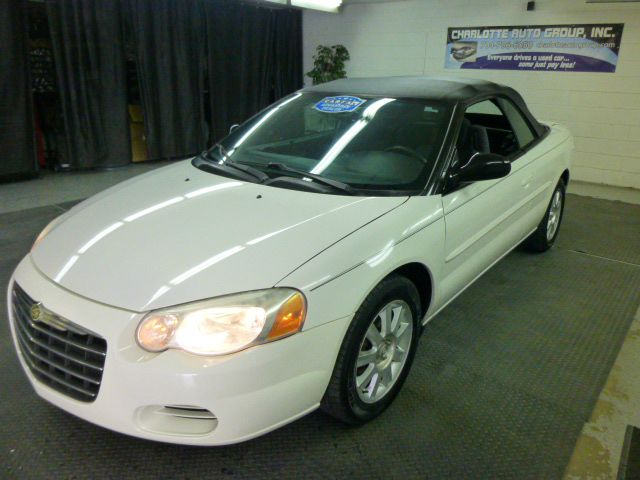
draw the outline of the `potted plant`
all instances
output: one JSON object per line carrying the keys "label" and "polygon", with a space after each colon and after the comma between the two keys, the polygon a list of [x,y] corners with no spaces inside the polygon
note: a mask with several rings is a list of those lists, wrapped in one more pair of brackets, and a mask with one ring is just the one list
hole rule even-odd
{"label": "potted plant", "polygon": [[305,74],[312,79],[313,85],[316,85],[330,81],[346,77],[345,64],[350,58],[347,48],[343,45],[338,44],[333,46],[319,45],[316,49],[316,53],[313,57],[314,63],[314,68],[310,71]]}

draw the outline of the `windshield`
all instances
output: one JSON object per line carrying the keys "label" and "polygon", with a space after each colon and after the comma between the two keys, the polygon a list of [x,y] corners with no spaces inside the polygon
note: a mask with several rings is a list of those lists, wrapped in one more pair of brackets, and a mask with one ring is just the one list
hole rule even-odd
{"label": "windshield", "polygon": [[294,176],[293,171],[306,172],[315,176],[306,180],[314,182],[329,179],[348,185],[358,194],[373,194],[374,190],[400,194],[409,191],[419,192],[423,190],[432,171],[448,124],[450,109],[448,105],[428,100],[371,97],[307,92],[293,95],[267,109],[235,129],[221,142],[222,148],[214,147],[209,154],[222,162],[245,164],[264,172],[271,177]]}

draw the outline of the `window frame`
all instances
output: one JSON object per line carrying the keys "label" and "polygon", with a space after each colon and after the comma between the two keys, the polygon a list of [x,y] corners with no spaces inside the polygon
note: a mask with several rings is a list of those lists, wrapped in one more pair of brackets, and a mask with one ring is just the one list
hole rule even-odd
{"label": "window frame", "polygon": [[[511,122],[499,102],[499,97],[496,95],[492,95],[464,105],[464,109],[462,113],[462,119],[464,119],[467,112],[470,108],[476,105],[486,102],[492,103],[506,120],[511,130],[515,137],[517,143],[518,149],[508,155],[504,156],[506,158],[510,160],[512,156],[519,152],[521,148]],[[454,139],[454,144],[457,146],[460,132],[459,129]],[[492,114],[484,114],[487,115],[494,115]]]}
{"label": "window frame", "polygon": [[538,134],[532,125],[527,115],[524,115],[518,105],[508,95],[497,93],[488,94],[476,97],[468,101],[462,101],[457,104],[452,117],[454,124],[448,133],[451,135],[446,141],[449,145],[449,150],[444,160],[444,166],[441,171],[439,181],[432,193],[439,193],[444,196],[468,185],[473,184],[451,184],[451,176],[454,156],[457,151],[457,142],[465,112],[470,107],[478,103],[488,100],[494,100],[511,125],[511,123],[497,100],[501,99],[511,102],[516,111],[520,113],[534,135],[534,140],[525,146],[505,157],[512,163],[528,152],[539,144],[548,136],[550,129],[545,126],[542,133]]}
{"label": "window frame", "polygon": [[[462,119],[469,108],[473,106],[486,101],[490,101],[498,108],[509,124],[518,144],[518,149],[505,157],[511,162],[516,160],[530,149],[533,144],[537,143],[541,137],[537,133],[526,116],[522,112],[521,110],[512,100],[505,96],[501,95],[490,95],[465,104],[463,104]],[[516,113],[520,115],[533,136],[533,140],[524,146],[521,146],[509,115],[505,111],[502,105],[502,102],[510,102]],[[454,144],[457,144],[459,128],[454,139]]]}
{"label": "window frame", "polygon": [[[496,103],[507,119],[518,142],[519,146],[519,150],[509,156],[509,157],[520,151],[527,151],[529,146],[537,140],[539,136],[531,124],[528,118],[512,100],[505,97],[497,96],[496,99]],[[506,103],[510,104],[516,114],[520,116],[526,126],[532,135],[532,140],[524,146],[520,146],[520,144],[516,130],[513,127],[513,123],[509,115],[505,110],[502,103]]]}

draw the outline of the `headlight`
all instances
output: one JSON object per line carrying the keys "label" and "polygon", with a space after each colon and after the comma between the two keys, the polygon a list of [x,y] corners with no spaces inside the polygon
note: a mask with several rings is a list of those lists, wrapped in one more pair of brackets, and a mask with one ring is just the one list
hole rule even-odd
{"label": "headlight", "polygon": [[287,288],[274,288],[221,297],[176,307],[151,312],[142,319],[136,331],[136,340],[143,349],[153,352],[160,352],[171,348],[180,349],[191,353],[203,355],[222,355],[232,353],[254,345],[279,339],[297,332],[302,328],[306,314],[306,302],[302,293],[296,290]]}

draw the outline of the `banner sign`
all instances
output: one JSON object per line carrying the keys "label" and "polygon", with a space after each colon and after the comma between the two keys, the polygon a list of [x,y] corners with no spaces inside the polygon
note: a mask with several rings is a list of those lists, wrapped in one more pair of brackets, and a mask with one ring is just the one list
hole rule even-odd
{"label": "banner sign", "polygon": [[605,72],[615,72],[624,24],[574,24],[568,25],[511,26],[448,28],[445,68],[456,69],[486,69],[540,71]]}

